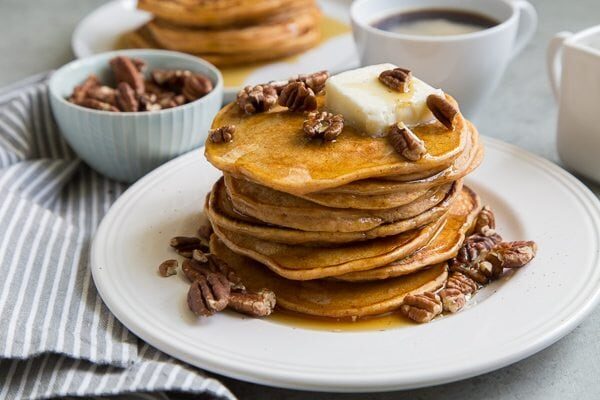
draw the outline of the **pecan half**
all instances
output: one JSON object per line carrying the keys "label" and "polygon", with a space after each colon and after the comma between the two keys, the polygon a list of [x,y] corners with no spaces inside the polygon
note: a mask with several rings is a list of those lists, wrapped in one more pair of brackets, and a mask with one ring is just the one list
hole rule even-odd
{"label": "pecan half", "polygon": [[483,234],[489,236],[490,230],[495,230],[496,226],[494,214],[490,207],[486,205],[480,212],[477,218],[474,229],[475,232]]}
{"label": "pecan half", "polygon": [[292,82],[285,86],[281,92],[278,100],[278,104],[287,108],[292,111],[311,111],[317,109],[317,102],[316,97],[312,89],[303,82],[297,81],[296,82]]}
{"label": "pecan half", "polygon": [[278,95],[276,90],[274,87],[267,85],[257,85],[255,86],[247,86],[238,92],[236,100],[239,107],[247,114],[252,114],[261,112],[265,112],[272,108],[277,102]]}
{"label": "pecan half", "polygon": [[410,82],[412,78],[412,74],[410,70],[402,68],[394,68],[394,69],[383,71],[379,76],[379,81],[385,85],[393,90],[403,93],[409,92]]}
{"label": "pecan half", "polygon": [[479,259],[484,257],[496,244],[500,243],[502,239],[498,234],[494,233],[488,236],[478,233],[471,235],[466,239],[455,258],[455,261],[469,266]]}
{"label": "pecan half", "polygon": [[126,82],[134,90],[136,94],[142,94],[145,90],[145,85],[144,78],[134,63],[130,58],[122,56],[118,56],[110,60],[110,64],[117,83]]}
{"label": "pecan half", "polygon": [[160,264],[158,269],[161,276],[166,277],[171,276],[177,274],[178,262],[178,261],[174,259],[169,259],[171,260],[167,260]]}
{"label": "pecan half", "polygon": [[439,294],[442,303],[443,311],[454,313],[458,312],[465,306],[466,302],[466,298],[464,293],[460,290],[456,288],[445,288],[440,291]]}
{"label": "pecan half", "polygon": [[230,293],[228,307],[233,309],[236,311],[255,317],[264,317],[270,315],[274,310],[276,303],[276,298],[275,293],[267,289],[262,289],[257,292],[242,292],[234,291]]}
{"label": "pecan half", "polygon": [[388,134],[388,139],[394,149],[401,155],[408,160],[412,161],[416,161],[422,158],[427,152],[423,141],[410,130],[404,123],[401,122],[392,126]]}
{"label": "pecan half", "polygon": [[208,245],[210,240],[210,238],[213,232],[213,229],[211,224],[207,219],[201,223],[199,227],[197,232],[200,239],[203,243],[203,244]]}
{"label": "pecan half", "polygon": [[498,268],[519,268],[527,264],[535,257],[537,250],[537,244],[532,241],[515,241],[511,242],[504,242],[500,243],[489,252],[485,260]]}
{"label": "pecan half", "polygon": [[140,111],[157,111],[163,109],[157,102],[157,96],[153,94],[145,93],[138,96],[139,108]]}
{"label": "pecan half", "polygon": [[325,84],[329,76],[328,71],[324,70],[309,74],[303,74],[297,75],[290,77],[289,82],[302,82],[315,93],[319,93],[325,88]]}
{"label": "pecan half", "polygon": [[199,316],[210,316],[217,312],[226,308],[229,300],[230,290],[230,286],[225,277],[220,274],[211,273],[207,276],[201,275],[190,286],[187,299],[190,310]]}
{"label": "pecan half", "polygon": [[118,108],[108,103],[105,103],[95,99],[89,98],[84,98],[81,102],[75,103],[83,107],[104,111],[117,112],[120,110]]}
{"label": "pecan half", "polygon": [[211,273],[218,273],[224,276],[230,283],[231,288],[238,291],[244,291],[245,287],[240,278],[235,272],[226,262],[211,254],[206,254],[206,261],[199,261],[197,258],[185,260],[182,264],[182,271],[188,280],[193,281],[197,279],[197,276],[202,275],[206,276]]}
{"label": "pecan half", "polygon": [[87,93],[87,97],[98,100],[102,102],[117,106],[116,101],[116,90],[107,86],[95,86],[90,88]]}
{"label": "pecan half", "polygon": [[400,308],[401,313],[412,320],[419,323],[425,323],[430,321],[442,312],[442,304],[438,295],[431,292],[426,292],[422,294],[412,295],[410,294],[406,295]]}
{"label": "pecan half", "polygon": [[213,84],[209,78],[201,74],[193,74],[185,77],[183,86],[181,94],[189,101],[194,101],[203,97],[213,90]]}
{"label": "pecan half", "polygon": [[201,250],[205,252],[209,251],[208,247],[202,243],[201,239],[194,237],[190,237],[178,236],[170,239],[170,246],[175,249],[177,253],[187,258],[191,258],[194,250]]}
{"label": "pecan half", "polygon": [[484,285],[488,283],[490,279],[486,274],[479,270],[478,262],[473,263],[468,265],[463,264],[454,262],[449,264],[449,270],[452,272],[457,272],[462,274],[468,277],[476,282],[481,285]]}
{"label": "pecan half", "polygon": [[335,115],[328,112],[323,111],[321,112],[312,112],[308,114],[306,119],[303,124],[303,130],[306,136],[312,139],[315,138],[321,138],[325,141],[334,141],[342,131],[344,126],[344,120],[342,115],[338,114]]}
{"label": "pecan half", "polygon": [[503,269],[500,265],[497,264],[495,265],[488,261],[480,261],[475,264],[475,268],[476,268],[478,272],[486,276],[490,280],[496,280],[502,275]]}
{"label": "pecan half", "polygon": [[117,87],[116,100],[118,106],[121,111],[128,112],[134,112],[138,110],[139,103],[136,95],[134,90],[128,83],[124,82],[120,82]]}
{"label": "pecan half", "polygon": [[462,273],[458,272],[452,272],[447,280],[446,285],[446,289],[457,289],[466,295],[471,294],[477,291],[479,287],[475,281]]}
{"label": "pecan half", "polygon": [[209,129],[209,138],[211,142],[216,143],[227,143],[232,141],[235,130],[235,125],[227,125],[214,129]]}
{"label": "pecan half", "polygon": [[443,124],[446,128],[452,130],[455,126],[457,117],[460,111],[446,99],[444,95],[432,94],[427,97],[426,103],[428,107],[438,121]]}
{"label": "pecan half", "polygon": [[84,82],[74,88],[73,93],[68,100],[74,103],[79,104],[88,96],[88,92],[93,88],[100,86],[99,78],[95,75],[89,75]]}

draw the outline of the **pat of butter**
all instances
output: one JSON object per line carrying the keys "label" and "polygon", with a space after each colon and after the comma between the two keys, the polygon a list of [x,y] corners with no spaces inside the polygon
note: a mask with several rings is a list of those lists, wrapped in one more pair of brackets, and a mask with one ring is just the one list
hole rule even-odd
{"label": "pat of butter", "polygon": [[426,105],[426,99],[431,94],[444,94],[441,90],[432,87],[413,76],[409,85],[409,91],[405,93],[398,92],[384,85],[378,78],[381,72],[398,67],[392,64],[379,64],[365,67],[341,73],[329,78],[326,83],[326,108],[333,113],[342,114],[346,123],[367,134],[374,137],[386,136],[390,126],[402,122],[409,127],[434,121],[434,117]]}

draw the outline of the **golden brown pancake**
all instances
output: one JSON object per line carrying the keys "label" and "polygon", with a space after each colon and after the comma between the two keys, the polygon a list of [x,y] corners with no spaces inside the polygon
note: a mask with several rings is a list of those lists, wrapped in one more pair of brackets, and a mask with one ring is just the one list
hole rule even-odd
{"label": "golden brown pancake", "polygon": [[463,190],[470,201],[458,202],[451,208],[445,223],[437,234],[427,245],[405,258],[382,267],[366,271],[355,272],[335,277],[335,279],[346,281],[365,281],[386,279],[411,273],[431,265],[449,260],[455,256],[462,245],[466,236],[471,230],[481,209],[481,203],[479,197],[466,186]]}
{"label": "golden brown pancake", "polygon": [[301,5],[314,5],[314,0],[138,0],[137,7],[149,12],[160,18],[168,21],[173,24],[186,26],[209,27],[216,28],[235,25],[240,26],[258,23],[278,12]]}
{"label": "golden brown pancake", "polygon": [[336,318],[351,317],[359,317],[386,313],[397,309],[401,304],[405,295],[438,290],[447,279],[447,269],[445,264],[439,264],[425,270],[413,274],[381,281],[365,282],[341,282],[329,280],[303,281],[293,281],[283,278],[272,272],[263,265],[256,261],[233,252],[213,234],[210,244],[211,251],[230,265],[250,290],[259,290],[263,288],[268,288],[275,292],[277,299],[277,306],[296,312],[310,315]]}
{"label": "golden brown pancake", "polygon": [[[212,191],[205,208],[208,216],[212,223],[233,232],[275,242],[289,244],[322,245],[329,243],[344,243],[368,240],[380,237],[395,235],[423,225],[444,216],[460,192],[461,183],[454,186],[444,199],[437,205],[415,217],[377,226],[366,231],[351,232],[325,231],[305,231],[266,223],[256,218],[241,213],[234,208],[221,183],[217,183]],[[335,220],[319,224],[318,215],[315,219],[315,227],[322,229],[326,226],[331,226],[335,225]],[[320,219],[325,221],[325,213]],[[354,222],[351,218],[348,223]]]}
{"label": "golden brown pancake", "polygon": [[[317,140],[310,140],[303,135],[302,128],[305,117],[302,113],[294,113],[278,106],[268,112],[248,116],[243,113],[237,105],[232,103],[224,107],[213,120],[213,128],[229,125],[236,125],[235,139],[227,143],[206,142],[205,156],[215,167],[238,178],[243,178],[280,191],[300,195],[339,186],[357,180],[380,176],[416,173],[443,166],[449,167],[462,153],[471,134],[469,126],[459,114],[455,129],[449,130],[439,123],[428,124],[414,128],[414,132],[424,143],[429,153],[417,162],[408,161],[397,153],[386,138],[371,138],[346,125],[335,143],[322,143]],[[318,96],[319,104],[323,107],[323,96]]]}
{"label": "golden brown pancake", "polygon": [[212,54],[235,55],[259,52],[276,48],[280,51],[287,47],[293,46],[296,39],[306,32],[318,29],[320,18],[320,12],[315,6],[311,5],[286,11],[271,18],[254,25],[239,27],[234,26],[216,30],[193,27],[185,27],[171,24],[162,20],[154,19],[147,24],[147,29],[156,44],[162,48],[196,54]]}

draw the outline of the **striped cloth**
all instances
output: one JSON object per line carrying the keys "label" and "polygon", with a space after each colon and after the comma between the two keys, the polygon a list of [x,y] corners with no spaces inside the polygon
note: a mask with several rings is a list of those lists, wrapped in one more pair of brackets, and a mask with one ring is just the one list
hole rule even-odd
{"label": "striped cloth", "polygon": [[234,398],[227,388],[201,371],[170,358],[133,336],[105,307],[94,286],[88,264],[91,238],[102,217],[125,187],[96,173],[79,160],[61,137],[53,120],[47,96],[46,76],[42,75],[0,91],[0,236],[0,373],[0,399],[34,399],[61,396],[97,396],[139,393],[139,398],[165,399],[164,390],[206,394],[210,398]]}

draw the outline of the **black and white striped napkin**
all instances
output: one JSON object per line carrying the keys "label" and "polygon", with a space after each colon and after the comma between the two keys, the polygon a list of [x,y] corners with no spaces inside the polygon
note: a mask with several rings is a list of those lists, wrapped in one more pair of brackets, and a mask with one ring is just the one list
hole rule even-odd
{"label": "black and white striped napkin", "polygon": [[41,75],[0,91],[0,277],[0,399],[34,399],[61,396],[95,396],[127,394],[127,398],[138,398],[165,399],[167,391],[202,393],[214,398],[235,398],[227,388],[201,371],[171,358],[146,344],[134,336],[109,312],[96,291],[88,265],[91,239],[100,220],[125,187],[96,173],[78,159],[62,138],[52,117],[47,95],[46,75]]}

